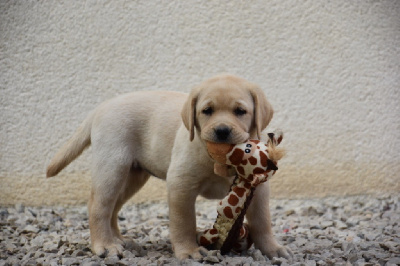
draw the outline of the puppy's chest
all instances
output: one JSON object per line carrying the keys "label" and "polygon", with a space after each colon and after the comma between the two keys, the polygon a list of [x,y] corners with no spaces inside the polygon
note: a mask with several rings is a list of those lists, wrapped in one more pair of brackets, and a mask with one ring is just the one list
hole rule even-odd
{"label": "puppy's chest", "polygon": [[229,191],[231,185],[233,181],[234,177],[221,177],[217,175],[214,174],[204,179],[201,185],[200,193],[203,197],[211,199],[221,199],[226,196],[226,195]]}

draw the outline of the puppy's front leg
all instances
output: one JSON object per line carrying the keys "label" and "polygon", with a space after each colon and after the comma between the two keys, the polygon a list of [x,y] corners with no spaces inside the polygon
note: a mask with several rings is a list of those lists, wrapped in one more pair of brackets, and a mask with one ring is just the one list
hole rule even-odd
{"label": "puppy's front leg", "polygon": [[254,196],[247,212],[247,217],[251,236],[254,242],[256,248],[260,249],[263,254],[268,256],[271,260],[274,257],[280,257],[289,258],[293,256],[293,254],[291,250],[279,244],[276,240],[273,234],[271,224],[271,219],[269,205],[269,182],[265,182],[267,183],[260,184],[255,191]]}
{"label": "puppy's front leg", "polygon": [[195,201],[198,194],[197,191],[188,189],[180,184],[175,185],[168,181],[168,200],[169,206],[170,228],[170,235],[172,244],[176,257],[181,260],[188,258],[199,259],[203,257],[201,253],[206,249],[198,246],[196,239],[196,228],[195,205]]}

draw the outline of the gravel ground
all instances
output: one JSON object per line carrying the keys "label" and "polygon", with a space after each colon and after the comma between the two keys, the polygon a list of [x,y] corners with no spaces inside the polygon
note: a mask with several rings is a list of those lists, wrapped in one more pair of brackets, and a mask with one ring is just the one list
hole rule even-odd
{"label": "gravel ground", "polygon": [[[247,253],[222,256],[216,251],[210,251],[203,261],[188,260],[181,262],[174,258],[168,232],[168,211],[166,203],[150,203],[126,206],[120,214],[120,226],[123,234],[134,238],[137,244],[129,247],[123,254],[123,258],[115,257],[99,258],[90,251],[87,211],[86,207],[45,207],[41,208],[25,207],[19,204],[13,207],[0,207],[0,265],[165,265],[319,265],[400,265],[400,217],[399,194],[376,198],[368,196],[306,200],[272,200],[271,207],[275,234],[278,240],[292,249],[295,255],[293,259],[274,258],[270,260],[252,247]],[[216,201],[199,201],[197,205],[197,222],[199,228],[210,228],[216,216]]]}

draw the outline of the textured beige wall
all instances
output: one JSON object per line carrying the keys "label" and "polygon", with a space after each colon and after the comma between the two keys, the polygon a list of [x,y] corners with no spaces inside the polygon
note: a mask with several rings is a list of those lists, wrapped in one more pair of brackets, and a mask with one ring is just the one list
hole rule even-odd
{"label": "textured beige wall", "polygon": [[[400,1],[202,1],[0,1],[0,141],[0,204],[79,204],[86,201],[90,187],[90,149],[55,178],[45,180],[44,173],[46,165],[59,147],[68,139],[90,110],[103,100],[125,92],[157,89],[187,91],[204,79],[221,72],[232,72],[262,85],[276,111],[271,128],[281,127],[286,135],[283,144],[288,153],[272,183],[273,195],[277,197],[302,197],[367,193],[400,193]],[[153,180],[147,191],[135,196],[134,201],[144,200],[150,194],[165,198],[163,183]]]}

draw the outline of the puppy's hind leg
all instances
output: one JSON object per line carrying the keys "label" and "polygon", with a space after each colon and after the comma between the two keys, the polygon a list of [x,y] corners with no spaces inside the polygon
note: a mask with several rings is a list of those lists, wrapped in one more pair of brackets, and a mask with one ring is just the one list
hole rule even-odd
{"label": "puppy's hind leg", "polygon": [[120,255],[123,250],[123,244],[121,240],[116,237],[111,225],[114,210],[121,193],[126,186],[132,161],[130,159],[129,153],[121,151],[120,153],[103,154],[100,150],[96,151],[94,146],[93,156],[94,162],[92,172],[92,189],[89,204],[89,224],[91,239],[92,249],[94,253],[100,256],[111,255]]}
{"label": "puppy's hind leg", "polygon": [[121,190],[117,201],[114,208],[111,220],[111,226],[114,236],[121,240],[125,243],[132,241],[131,240],[123,237],[120,232],[118,225],[118,214],[123,205],[137,192],[141,189],[148,180],[150,176],[149,173],[139,168],[132,167],[129,172],[128,177],[124,186]]}

